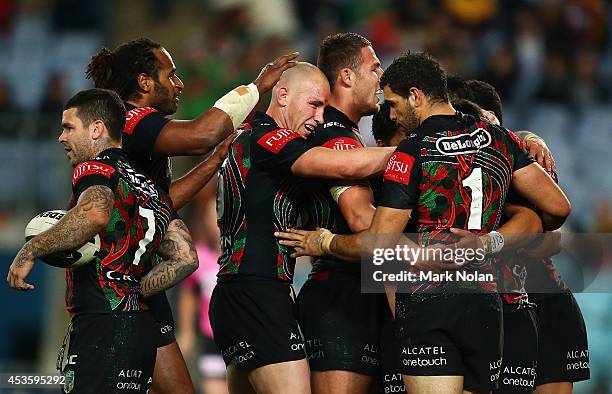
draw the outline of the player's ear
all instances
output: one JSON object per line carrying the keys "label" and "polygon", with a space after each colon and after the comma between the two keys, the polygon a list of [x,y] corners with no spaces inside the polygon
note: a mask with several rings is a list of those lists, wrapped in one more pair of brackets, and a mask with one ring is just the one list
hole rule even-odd
{"label": "player's ear", "polygon": [[424,100],[425,98],[423,92],[419,89],[415,87],[411,87],[409,90],[408,101],[410,105],[414,108],[420,107],[424,104]]}
{"label": "player's ear", "polygon": [[349,68],[342,68],[339,73],[337,82],[341,83],[344,86],[348,87],[352,87],[354,84],[356,79],[355,77],[355,73]]}
{"label": "player's ear", "polygon": [[103,134],[104,133],[105,127],[104,123],[100,120],[94,120],[90,126],[90,130],[92,138],[95,140],[99,139]]}
{"label": "player's ear", "polygon": [[277,102],[280,107],[284,107],[287,106],[288,102],[288,91],[286,87],[281,87],[276,90],[275,94],[275,98]]}
{"label": "player's ear", "polygon": [[379,147],[385,147],[387,146],[382,140],[378,139],[376,141],[376,145]]}
{"label": "player's ear", "polygon": [[149,93],[153,88],[153,79],[149,75],[145,73],[142,73],[138,75],[137,80],[140,91],[141,90],[145,93]]}

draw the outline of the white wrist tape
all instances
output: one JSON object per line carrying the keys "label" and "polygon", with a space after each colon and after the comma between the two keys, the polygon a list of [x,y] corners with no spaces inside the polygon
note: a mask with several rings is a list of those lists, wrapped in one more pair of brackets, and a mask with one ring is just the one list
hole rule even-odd
{"label": "white wrist tape", "polygon": [[332,254],[331,249],[331,243],[336,234],[325,234],[323,238],[321,244],[321,250],[326,254],[330,255]]}
{"label": "white wrist tape", "polygon": [[252,83],[247,86],[243,85],[237,87],[216,101],[213,107],[221,110],[229,116],[235,129],[243,122],[259,101],[259,92],[255,84]]}
{"label": "white wrist tape", "polygon": [[321,227],[319,236],[317,239],[317,247],[318,245],[319,251],[323,254],[330,254],[330,250],[331,242],[336,234],[332,234],[330,230]]}

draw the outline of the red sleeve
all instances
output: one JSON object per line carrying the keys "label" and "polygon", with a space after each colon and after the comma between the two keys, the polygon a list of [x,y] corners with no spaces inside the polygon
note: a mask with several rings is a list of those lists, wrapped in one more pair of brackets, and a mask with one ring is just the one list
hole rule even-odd
{"label": "red sleeve", "polygon": [[115,168],[112,166],[99,161],[89,160],[81,163],[74,168],[72,178],[72,188],[75,201],[77,200],[82,192],[89,187],[96,185],[102,185],[114,189],[114,178]]}
{"label": "red sleeve", "polygon": [[381,196],[378,206],[382,206],[399,209],[407,209],[416,207],[419,198],[420,190],[420,184],[422,176],[420,161],[419,143],[416,138],[409,138],[402,141],[388,161],[384,175]]}
{"label": "red sleeve", "polygon": [[155,143],[159,134],[163,128],[170,120],[154,108],[150,107],[134,108],[126,113],[126,125],[123,134],[123,148],[128,152],[130,156],[138,161],[149,160],[153,155],[153,151]]}
{"label": "red sleeve", "polygon": [[254,163],[267,168],[273,168],[285,171],[289,171],[295,161],[310,148],[308,141],[295,131],[288,129],[279,128],[265,133],[258,138],[256,138],[253,156]]}

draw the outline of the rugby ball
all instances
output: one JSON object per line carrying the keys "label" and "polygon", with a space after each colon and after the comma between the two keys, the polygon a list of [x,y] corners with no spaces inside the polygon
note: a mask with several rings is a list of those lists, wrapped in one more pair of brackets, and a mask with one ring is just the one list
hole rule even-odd
{"label": "rugby ball", "polygon": [[[70,267],[77,267],[85,265],[93,260],[96,256],[100,249],[100,238],[97,233],[92,239],[79,248],[75,250],[66,251],[53,253],[39,258],[41,260],[50,265],[63,268]],[[53,227],[67,212],[63,210],[50,210],[42,213],[36,216],[26,225],[25,232],[25,237],[26,241],[39,234]]]}

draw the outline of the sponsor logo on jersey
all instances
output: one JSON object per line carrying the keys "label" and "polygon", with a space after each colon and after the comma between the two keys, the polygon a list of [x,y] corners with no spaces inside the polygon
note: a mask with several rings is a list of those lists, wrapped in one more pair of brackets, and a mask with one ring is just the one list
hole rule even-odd
{"label": "sponsor logo on jersey", "polygon": [[112,270],[108,270],[105,274],[106,278],[110,281],[126,282],[139,283],[140,281],[136,276],[122,273]]}
{"label": "sponsor logo on jersey", "polygon": [[81,163],[74,169],[73,176],[73,187],[78,181],[78,180],[87,175],[92,175],[97,174],[102,175],[110,179],[111,175],[116,171],[112,166],[105,164],[97,162],[86,161],[86,162]]}
{"label": "sponsor logo on jersey", "polygon": [[138,123],[146,116],[154,112],[159,112],[155,108],[151,107],[144,107],[140,108],[136,108],[131,110],[126,113],[126,124],[124,130],[125,134],[131,134]]}
{"label": "sponsor logo on jersey", "polygon": [[301,138],[300,134],[292,130],[280,128],[267,133],[258,140],[258,144],[270,151],[277,154],[283,149],[286,144],[292,140],[297,138]]}
{"label": "sponsor logo on jersey", "polygon": [[174,328],[170,325],[165,325],[160,328],[160,332],[161,334],[165,334],[172,331],[173,329]]}
{"label": "sponsor logo on jersey", "polygon": [[466,154],[475,153],[481,149],[490,145],[492,141],[492,138],[490,134],[486,129],[479,128],[468,134],[463,134],[447,137],[441,137],[436,142],[436,149],[444,155],[452,156]]}
{"label": "sponsor logo on jersey", "polygon": [[346,129],[347,127],[341,123],[335,121],[331,121],[323,124],[323,128],[336,127],[344,128]]}
{"label": "sponsor logo on jersey", "polygon": [[403,184],[408,185],[410,176],[410,171],[414,163],[415,159],[414,157],[406,153],[400,152],[395,152],[390,158],[387,165],[384,175],[384,179],[394,181]]}
{"label": "sponsor logo on jersey", "polygon": [[326,148],[337,150],[349,150],[358,148],[362,147],[361,143],[354,139],[349,137],[338,137],[340,138],[335,138],[325,142],[322,146]]}

